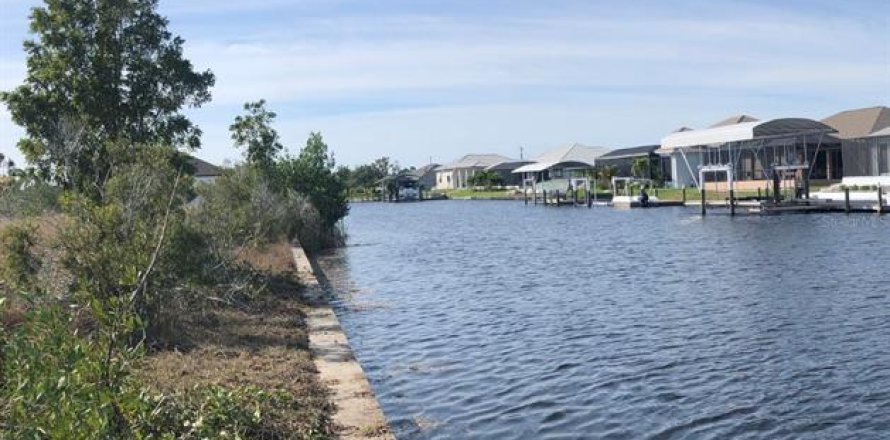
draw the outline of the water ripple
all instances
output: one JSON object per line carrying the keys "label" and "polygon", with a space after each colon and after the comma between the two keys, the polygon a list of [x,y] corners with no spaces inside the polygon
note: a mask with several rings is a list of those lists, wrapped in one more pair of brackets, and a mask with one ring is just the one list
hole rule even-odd
{"label": "water ripple", "polygon": [[434,202],[418,204],[365,204],[354,206],[347,223],[352,245],[321,261],[334,287],[335,307],[399,439],[487,438],[608,438],[612,439],[727,438],[883,438],[890,429],[890,276],[890,220],[875,216],[700,217],[685,209],[633,210],[532,208],[519,203]]}

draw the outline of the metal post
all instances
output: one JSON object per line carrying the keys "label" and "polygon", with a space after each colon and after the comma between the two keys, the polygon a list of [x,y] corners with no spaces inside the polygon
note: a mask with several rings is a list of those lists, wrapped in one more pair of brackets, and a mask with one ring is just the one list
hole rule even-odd
{"label": "metal post", "polygon": [[735,199],[734,190],[730,188],[729,193],[730,213],[731,217],[735,215]]}
{"label": "metal post", "polygon": [[524,173],[523,173],[522,177],[523,181],[523,185],[522,185],[524,200],[525,205],[528,205],[527,183],[527,179]]}
{"label": "metal post", "polygon": [[850,194],[850,190],[848,186],[844,188],[845,198],[845,211],[848,215],[851,211]]}
{"label": "metal post", "polygon": [[808,201],[810,198],[810,184],[809,175],[805,173],[804,178],[804,185],[805,197]]}
{"label": "metal post", "polygon": [[700,189],[701,193],[701,215],[704,216],[706,215],[706,190],[703,185]]}
{"label": "metal post", "polygon": [[593,200],[596,201],[597,201],[597,180],[595,177],[593,180]]}

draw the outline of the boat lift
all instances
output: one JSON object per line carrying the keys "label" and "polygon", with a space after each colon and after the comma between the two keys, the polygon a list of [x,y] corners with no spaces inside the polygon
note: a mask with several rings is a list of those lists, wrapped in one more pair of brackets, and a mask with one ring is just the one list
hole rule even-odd
{"label": "boat lift", "polygon": [[611,203],[613,206],[626,207],[633,207],[656,206],[660,203],[657,197],[650,195],[648,200],[645,204],[641,199],[640,195],[636,195],[631,192],[631,188],[634,184],[638,184],[643,189],[652,189],[654,185],[653,179],[630,177],[616,177],[612,176],[611,185],[613,197]]}

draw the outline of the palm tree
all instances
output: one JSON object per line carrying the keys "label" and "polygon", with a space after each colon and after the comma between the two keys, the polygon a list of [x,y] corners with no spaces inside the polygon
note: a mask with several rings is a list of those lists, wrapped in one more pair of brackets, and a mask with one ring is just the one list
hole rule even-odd
{"label": "palm tree", "polygon": [[500,184],[502,181],[500,174],[494,171],[488,171],[484,170],[476,173],[469,179],[469,183],[473,186],[483,186],[486,190],[490,190],[493,187]]}
{"label": "palm tree", "polygon": [[650,159],[647,157],[641,157],[634,160],[631,167],[631,172],[635,177],[642,178],[647,178],[651,177],[650,167],[651,169]]}

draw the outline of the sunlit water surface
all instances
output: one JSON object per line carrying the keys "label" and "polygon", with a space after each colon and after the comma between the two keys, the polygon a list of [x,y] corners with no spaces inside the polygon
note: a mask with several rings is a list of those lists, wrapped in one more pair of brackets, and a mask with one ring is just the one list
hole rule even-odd
{"label": "sunlit water surface", "polygon": [[637,210],[526,207],[520,202],[444,202],[406,204],[356,204],[348,218],[349,246],[323,259],[338,315],[397,436],[406,439],[469,438],[705,438],[888,438],[890,431],[890,217],[873,215],[796,215],[769,217],[698,216],[696,210],[680,208]]}

